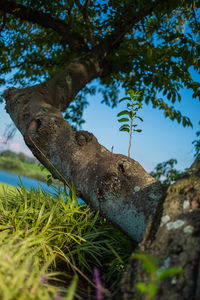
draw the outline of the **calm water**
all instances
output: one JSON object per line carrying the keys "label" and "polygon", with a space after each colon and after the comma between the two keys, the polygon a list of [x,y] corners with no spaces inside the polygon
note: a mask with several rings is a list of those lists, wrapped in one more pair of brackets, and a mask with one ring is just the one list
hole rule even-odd
{"label": "calm water", "polygon": [[[20,178],[24,186],[29,189],[30,187],[37,188],[39,184],[41,188],[47,191],[54,192],[56,191],[50,186],[47,186],[47,184],[43,182],[37,180],[22,176],[20,176]],[[0,170],[0,182],[7,184],[8,184],[19,187],[18,186],[20,185],[19,175],[14,174]]]}
{"label": "calm water", "polygon": [[[20,178],[24,186],[29,189],[32,187],[33,188],[38,188],[38,185],[43,189],[46,191],[50,192],[55,193],[55,189],[53,187],[49,186],[45,183],[37,180],[22,176],[20,176]],[[0,170],[0,182],[18,187],[20,184],[19,175],[18,175]],[[79,205],[84,204],[84,202],[83,200],[79,198],[78,201]]]}

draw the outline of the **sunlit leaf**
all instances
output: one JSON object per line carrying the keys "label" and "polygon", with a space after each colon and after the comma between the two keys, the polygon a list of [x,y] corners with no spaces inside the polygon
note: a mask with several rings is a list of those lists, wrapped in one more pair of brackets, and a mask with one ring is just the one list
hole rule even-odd
{"label": "sunlit leaf", "polygon": [[146,287],[145,283],[139,282],[140,283],[136,283],[136,285],[135,285],[138,290],[143,294],[146,293],[147,289],[147,285]]}
{"label": "sunlit leaf", "polygon": [[71,283],[69,289],[68,287],[68,292],[66,298],[66,300],[73,300],[75,295],[75,291],[77,286],[78,281],[78,277],[79,276],[75,275]]}
{"label": "sunlit leaf", "polygon": [[122,130],[120,129],[125,128],[130,129],[130,125],[128,124],[124,124],[118,129]]}
{"label": "sunlit leaf", "polygon": [[143,122],[143,119],[141,117],[137,116],[134,117],[137,118],[141,121]]}
{"label": "sunlit leaf", "polygon": [[146,254],[141,253],[137,253],[133,255],[133,258],[136,259],[141,260],[143,262],[143,266],[144,270],[145,270],[150,274],[151,274],[157,271],[158,269],[158,265],[157,267],[158,261],[157,259]]}
{"label": "sunlit leaf", "polygon": [[120,103],[125,100],[131,101],[131,98],[129,97],[125,97],[121,99],[120,98],[119,103]]}
{"label": "sunlit leaf", "polygon": [[117,121],[119,122],[126,122],[131,121],[127,118],[122,118]]}
{"label": "sunlit leaf", "polygon": [[158,280],[163,280],[167,278],[171,277],[175,275],[181,274],[185,271],[182,268],[178,267],[170,267],[172,268],[168,268],[161,271],[157,277]]}
{"label": "sunlit leaf", "polygon": [[129,117],[130,113],[128,110],[124,110],[117,114],[117,117],[119,117],[123,115],[128,115]]}
{"label": "sunlit leaf", "polygon": [[152,299],[157,294],[158,288],[157,283],[153,281],[152,282],[151,281],[147,287],[148,294],[150,299]]}
{"label": "sunlit leaf", "polygon": [[126,127],[118,129],[121,131],[125,131],[130,132],[130,129],[128,128],[124,128]]}
{"label": "sunlit leaf", "polygon": [[134,131],[138,132],[142,132],[142,130],[140,129],[135,129]]}

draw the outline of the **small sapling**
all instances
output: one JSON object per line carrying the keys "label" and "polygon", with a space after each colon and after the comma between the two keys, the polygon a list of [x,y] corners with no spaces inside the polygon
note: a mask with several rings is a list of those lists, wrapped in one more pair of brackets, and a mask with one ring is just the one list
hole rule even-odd
{"label": "small sapling", "polygon": [[117,117],[119,117],[118,122],[123,123],[119,129],[121,131],[126,131],[128,132],[130,137],[129,140],[128,156],[130,159],[130,151],[131,147],[132,133],[135,132],[139,132],[143,131],[141,129],[137,129],[137,124],[135,124],[136,119],[138,119],[143,122],[143,119],[137,115],[138,110],[142,108],[142,103],[138,101],[138,97],[140,96],[140,92],[135,92],[132,90],[128,90],[127,92],[129,96],[130,97],[125,97],[121,99],[120,99],[119,103],[121,103],[123,101],[128,101],[128,103],[126,105],[126,109],[122,111],[117,114]]}

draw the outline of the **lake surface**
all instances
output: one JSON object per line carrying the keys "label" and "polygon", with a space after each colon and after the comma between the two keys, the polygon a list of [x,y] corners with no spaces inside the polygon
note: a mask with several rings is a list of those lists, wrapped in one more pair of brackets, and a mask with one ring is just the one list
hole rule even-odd
{"label": "lake surface", "polygon": [[[51,186],[49,186],[45,183],[38,180],[37,180],[23,176],[20,176],[16,174],[11,173],[1,170],[0,171],[0,182],[18,187],[22,184],[20,184],[20,180],[21,179],[22,182],[25,187],[29,189],[32,187],[33,188],[38,188],[38,186],[41,186],[39,187],[47,192],[54,193],[55,193],[55,189]],[[78,203],[81,205],[86,203],[82,200],[83,199],[78,198]],[[60,186],[59,189],[63,190],[62,186],[61,188]],[[19,180],[19,176],[21,178]]]}
{"label": "lake surface", "polygon": [[[50,192],[55,193],[55,189],[51,186],[49,186],[45,183],[34,179],[23,176],[22,177],[21,175],[19,180],[19,175],[0,170],[0,182],[18,187],[20,186],[20,179],[25,187],[29,189],[32,187],[33,188],[38,188],[38,186],[42,187],[40,188],[48,192]],[[84,204],[84,202],[83,200],[79,198],[78,201],[79,204]],[[58,187],[61,188],[62,191],[62,187]]]}
{"label": "lake surface", "polygon": [[[38,188],[38,185],[43,189],[46,191],[52,192],[56,192],[55,191],[52,187],[47,185],[46,183],[30,178],[24,176],[20,176],[20,178],[24,186],[29,189],[32,187],[34,188]],[[18,187],[20,184],[19,175],[3,171],[4,170],[0,170],[0,182]]]}

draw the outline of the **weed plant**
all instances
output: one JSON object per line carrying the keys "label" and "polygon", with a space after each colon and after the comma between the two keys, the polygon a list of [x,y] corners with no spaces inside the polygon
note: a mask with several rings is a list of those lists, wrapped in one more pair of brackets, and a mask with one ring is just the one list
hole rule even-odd
{"label": "weed plant", "polygon": [[[94,268],[98,268],[101,278],[103,286],[111,291],[116,287],[134,247],[133,242],[98,214],[91,211],[89,206],[79,204],[74,190],[68,192],[55,188],[55,193],[50,194],[40,189],[28,189],[21,185],[18,189],[5,191],[0,197],[0,300],[48,299],[88,299],[87,296],[88,291],[93,289],[93,295],[95,285],[93,282],[93,272]],[[75,292],[77,281],[75,273],[79,276],[78,285]]]}

